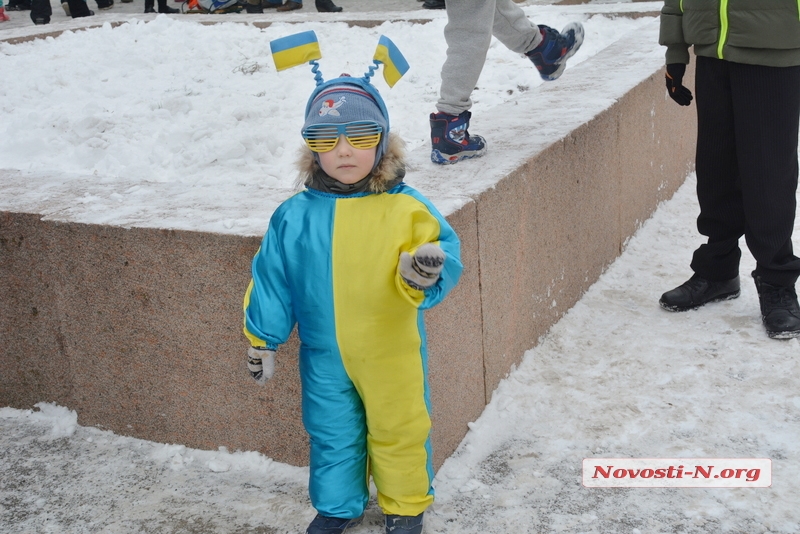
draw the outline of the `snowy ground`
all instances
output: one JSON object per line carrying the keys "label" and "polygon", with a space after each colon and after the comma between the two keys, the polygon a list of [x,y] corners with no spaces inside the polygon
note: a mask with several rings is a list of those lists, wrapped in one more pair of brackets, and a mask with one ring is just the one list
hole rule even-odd
{"label": "snowy ground", "polygon": [[[489,406],[436,477],[437,502],[427,515],[427,533],[739,533],[800,533],[800,396],[797,385],[800,342],[769,340],[761,327],[756,293],[748,274],[755,264],[747,252],[743,255],[741,298],[678,315],[662,311],[656,303],[661,292],[684,281],[691,250],[696,246],[694,180],[691,176],[671,201],[664,203],[628,244],[622,255],[499,386]],[[307,469],[277,463],[254,452],[203,451],[139,440],[76,425],[77,415],[62,407],[42,404],[40,413],[0,408],[0,531],[6,533],[298,533],[314,515],[306,495]],[[587,489],[581,485],[581,462],[584,457],[634,457],[771,458],[773,486],[763,489]],[[380,533],[380,512],[373,504],[357,534]]]}

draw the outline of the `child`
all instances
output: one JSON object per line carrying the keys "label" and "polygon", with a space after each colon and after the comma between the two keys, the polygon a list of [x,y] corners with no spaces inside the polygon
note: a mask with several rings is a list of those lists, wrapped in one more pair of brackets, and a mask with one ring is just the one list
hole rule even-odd
{"label": "child", "polygon": [[306,534],[341,533],[361,522],[369,497],[368,478],[371,473],[378,492],[378,503],[386,515],[385,530],[394,534],[421,533],[424,510],[433,502],[430,403],[427,379],[427,350],[422,311],[440,302],[456,284],[462,270],[459,241],[452,228],[425,197],[401,181],[405,173],[401,141],[390,133],[385,103],[367,78],[345,76],[319,84],[308,100],[302,134],[307,144],[300,168],[305,190],[289,198],[276,210],[252,266],[252,279],[244,298],[245,334],[252,345],[248,352],[248,369],[260,385],[273,375],[275,349],[286,340],[296,322],[299,331],[303,422],[310,437],[310,499],[318,514],[307,528]]}

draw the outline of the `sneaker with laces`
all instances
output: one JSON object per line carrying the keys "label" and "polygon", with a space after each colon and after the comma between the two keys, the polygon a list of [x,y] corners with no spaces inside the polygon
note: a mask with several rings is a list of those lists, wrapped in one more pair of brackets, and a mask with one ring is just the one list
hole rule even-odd
{"label": "sneaker with laces", "polygon": [[762,321],[770,338],[777,339],[790,339],[800,336],[800,308],[794,286],[778,286],[767,283],[753,273],[761,308]]}
{"label": "sneaker with laces", "polygon": [[708,303],[738,298],[740,294],[740,284],[739,277],[724,281],[710,281],[695,274],[688,280],[674,289],[663,294],[659,301],[662,308],[668,311],[679,312],[686,311],[698,308]]}
{"label": "sneaker with laces", "polygon": [[468,132],[469,122],[471,114],[468,110],[457,116],[444,113],[434,113],[430,114],[431,137],[432,145],[431,160],[438,164],[452,164],[464,159],[483,156],[486,150],[485,140],[481,137],[476,135],[471,136]]}
{"label": "sneaker with laces", "polygon": [[363,520],[363,514],[359,517],[350,519],[344,518],[329,517],[318,514],[307,527],[306,534],[342,534],[352,527],[358,526]]}
{"label": "sneaker with laces", "polygon": [[568,23],[560,33],[554,29],[544,25],[538,25],[543,39],[536,47],[525,54],[533,62],[544,81],[551,81],[560,77],[566,66],[566,61],[576,53],[581,46],[584,38],[584,28],[579,22]]}
{"label": "sneaker with laces", "polygon": [[424,512],[416,516],[410,516],[388,515],[385,516],[385,534],[421,534],[423,530],[423,518]]}

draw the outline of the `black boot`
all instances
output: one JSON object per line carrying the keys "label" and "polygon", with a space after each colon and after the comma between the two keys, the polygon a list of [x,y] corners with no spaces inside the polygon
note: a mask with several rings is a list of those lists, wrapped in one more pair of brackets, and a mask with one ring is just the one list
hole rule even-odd
{"label": "black boot", "polygon": [[92,16],[94,15],[94,12],[88,8],[88,6],[84,0],[67,0],[68,5],[70,10],[70,14],[72,18],[78,18]]}
{"label": "black boot", "polygon": [[13,0],[8,2],[6,6],[6,11],[17,11],[32,10],[32,4],[31,0]]}
{"label": "black boot", "polygon": [[144,13],[154,13],[156,12],[154,8],[154,0],[145,0],[145,6]]}
{"label": "black boot", "polygon": [[245,4],[245,9],[247,13],[255,14],[259,14],[264,12],[262,7],[261,0],[248,0]]}
{"label": "black boot", "polygon": [[34,24],[38,25],[49,24],[52,14],[52,9],[49,0],[34,0],[31,5],[30,17]]}
{"label": "black boot", "polygon": [[659,302],[662,308],[669,311],[685,311],[698,308],[708,303],[737,298],[740,294],[740,282],[738,276],[730,280],[722,281],[709,281],[695,274],[683,284],[663,294]]}
{"label": "black boot", "polygon": [[169,7],[167,4],[167,0],[158,0],[158,13],[169,14],[175,14],[180,12],[180,10],[175,8]]}
{"label": "black boot", "polygon": [[343,8],[335,5],[332,0],[315,0],[315,4],[318,12],[339,12],[343,11]]}
{"label": "black boot", "polygon": [[800,336],[800,307],[794,287],[790,286],[779,286],[766,283],[761,278],[753,273],[754,278],[759,297],[762,321],[770,338],[779,339],[789,339]]}
{"label": "black boot", "polygon": [[422,7],[426,9],[446,9],[446,5],[444,0],[425,0]]}

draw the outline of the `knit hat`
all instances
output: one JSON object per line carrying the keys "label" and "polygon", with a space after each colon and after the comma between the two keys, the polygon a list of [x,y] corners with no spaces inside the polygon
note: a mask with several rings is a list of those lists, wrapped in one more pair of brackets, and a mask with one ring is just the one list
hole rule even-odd
{"label": "knit hat", "polygon": [[[378,165],[387,148],[389,128],[389,116],[384,102],[376,88],[366,80],[362,78],[354,78],[344,74],[340,77],[329,81],[317,86],[309,98],[306,108],[303,130],[310,126],[318,124],[340,124],[358,121],[374,121],[382,127],[381,141],[377,147],[373,169]],[[315,152],[315,157],[318,161],[318,156]]]}

